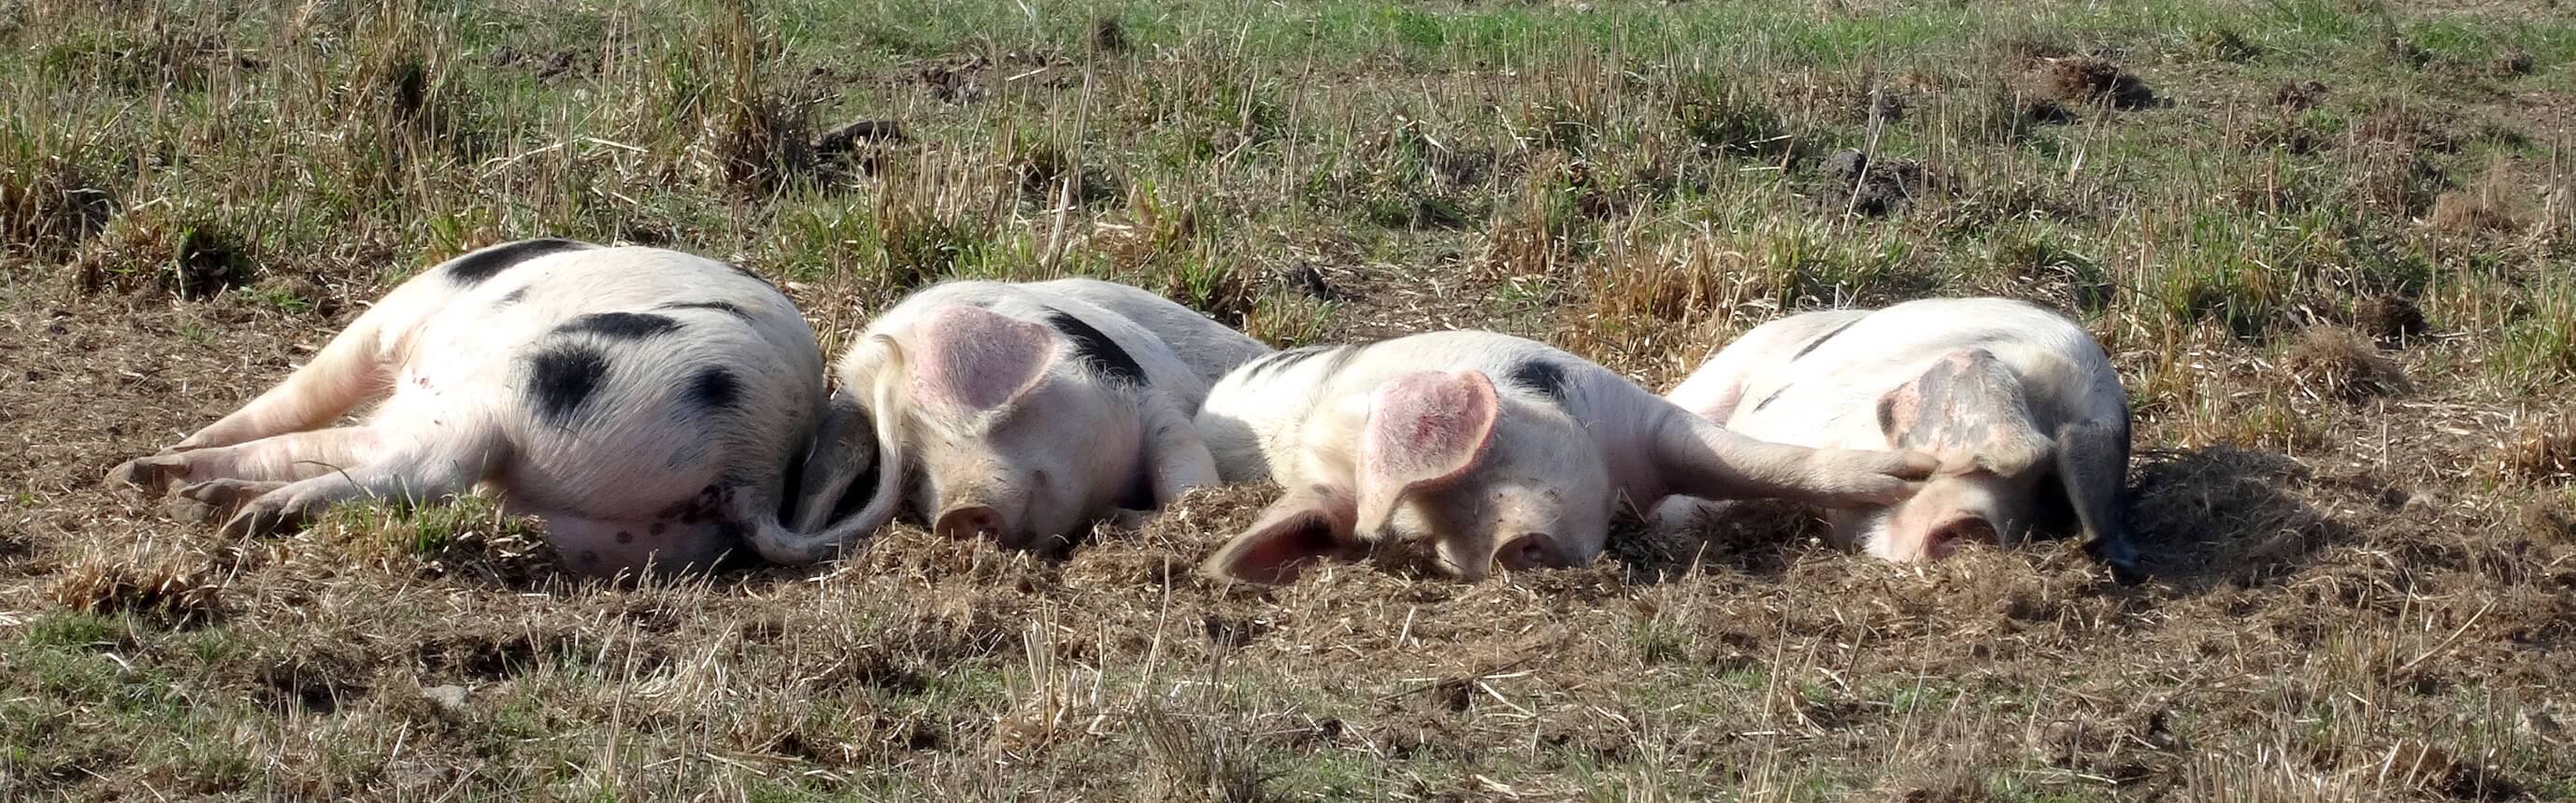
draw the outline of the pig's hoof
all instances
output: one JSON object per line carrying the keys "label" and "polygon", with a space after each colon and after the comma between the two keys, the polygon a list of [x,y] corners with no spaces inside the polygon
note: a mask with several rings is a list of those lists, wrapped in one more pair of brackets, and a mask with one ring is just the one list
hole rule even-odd
{"label": "pig's hoof", "polygon": [[119,465],[108,474],[108,483],[123,484],[139,489],[149,495],[158,496],[167,492],[172,485],[188,474],[187,461],[182,457],[165,453],[131,460]]}
{"label": "pig's hoof", "polygon": [[177,494],[182,498],[224,511],[238,509],[286,484],[279,482],[263,482],[231,478],[224,478],[189,484],[180,488]]}
{"label": "pig's hoof", "polygon": [[247,506],[224,525],[222,532],[226,537],[240,539],[277,535],[293,531],[301,527],[309,516],[301,507],[281,500],[263,499]]}

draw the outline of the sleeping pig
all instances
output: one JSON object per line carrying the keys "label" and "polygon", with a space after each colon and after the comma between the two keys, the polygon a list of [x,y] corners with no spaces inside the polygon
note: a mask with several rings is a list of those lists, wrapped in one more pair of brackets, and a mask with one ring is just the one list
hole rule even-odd
{"label": "sleeping pig", "polygon": [[[808,440],[824,398],[821,356],[812,331],[786,297],[755,275],[720,262],[667,250],[541,239],[499,245],[459,256],[397,286],[276,387],[161,453],[124,463],[111,477],[157,494],[170,490],[220,509],[239,509],[223,528],[235,536],[289,529],[334,504],[365,499],[428,501],[490,485],[510,510],[542,516],[546,538],[570,568],[592,573],[708,566],[752,532],[776,528],[785,475]],[[355,424],[334,425],[344,414],[371,400],[375,408]]]}
{"label": "sleeping pig", "polygon": [[1190,420],[1213,382],[1231,368],[1270,351],[1267,347],[1170,300],[1137,288],[1085,278],[1034,283],[948,281],[917,293],[874,320],[836,367],[836,390],[798,495],[795,533],[754,539],[769,559],[793,564],[818,560],[882,527],[903,509],[915,510],[939,535],[994,538],[1009,548],[1034,548],[1062,542],[1103,517],[1158,507],[1189,487],[1215,483],[1218,471]]}
{"label": "sleeping pig", "polygon": [[[2029,303],[1993,298],[1915,300],[1878,310],[1834,310],[1792,316],[1760,325],[1723,349],[1666,397],[1675,404],[1750,437],[1820,448],[1904,448],[1933,454],[1941,465],[1922,492],[1901,504],[1832,512],[1835,541],[1895,561],[1938,559],[1971,542],[2017,544],[2040,523],[2071,517],[2091,538],[2089,546],[2122,577],[2136,577],[2136,556],[2123,522],[2130,431],[2125,392],[2104,351],[2084,330],[2061,315]],[[1677,502],[1658,514],[1668,524],[1690,508]]]}
{"label": "sleeping pig", "polygon": [[1461,579],[1482,579],[1498,564],[1510,568],[1586,565],[1603,549],[1614,507],[1624,502],[1639,510],[1674,492],[1713,497],[1781,496],[1831,506],[1888,505],[1903,501],[1933,466],[1927,456],[1882,450],[1809,449],[1747,439],[1678,408],[1593,363],[1537,342],[1491,332],[1451,331],[1360,344],[1310,347],[1281,352],[1242,366],[1219,383],[1196,419],[1226,481],[1275,480],[1286,492],[1250,527],[1216,552],[1203,568],[1213,575],[1264,582],[1285,580],[1312,558],[1354,557],[1374,542],[1427,542],[1439,568]]}

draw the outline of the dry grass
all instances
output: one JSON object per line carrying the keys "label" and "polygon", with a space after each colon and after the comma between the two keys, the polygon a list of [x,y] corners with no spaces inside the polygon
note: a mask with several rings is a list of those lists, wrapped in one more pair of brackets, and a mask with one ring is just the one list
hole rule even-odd
{"label": "dry grass", "polygon": [[[640,0],[576,6],[255,3],[212,9],[20,3],[0,20],[0,417],[0,798],[728,799],[2533,800],[2576,797],[2571,442],[2564,410],[2576,355],[2562,105],[2575,56],[2564,17],[2531,2],[2348,13],[2332,4],[2161,0],[2139,9],[2041,4],[1303,4],[677,4]],[[1599,565],[1459,585],[1425,578],[1393,553],[1268,589],[1208,582],[1194,568],[1276,491],[1258,487],[1201,490],[1135,532],[1104,530],[1061,555],[1013,554],[899,525],[835,565],[610,585],[557,572],[533,528],[478,500],[406,511],[352,509],[296,536],[241,542],[97,484],[106,469],[217,418],[285,374],[395,279],[473,245],[541,234],[672,245],[733,260],[782,283],[835,349],[874,309],[942,277],[1109,276],[1165,292],[1281,346],[1464,326],[1542,337],[1660,389],[1749,326],[1796,310],[1952,293],[2002,293],[2073,311],[2113,354],[2137,410],[2133,524],[2154,579],[2123,587],[2063,539],[1914,568],[1829,551],[1811,514],[1782,504],[1738,504],[1694,531],[1653,534],[1623,523]]]}

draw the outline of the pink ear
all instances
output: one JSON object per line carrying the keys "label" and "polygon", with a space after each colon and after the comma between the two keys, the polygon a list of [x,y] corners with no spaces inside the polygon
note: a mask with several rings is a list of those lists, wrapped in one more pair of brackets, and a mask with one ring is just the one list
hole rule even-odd
{"label": "pink ear", "polygon": [[1203,571],[1216,576],[1258,583],[1283,583],[1292,580],[1303,565],[1313,560],[1358,558],[1364,547],[1352,532],[1352,503],[1348,494],[1321,488],[1286,494],[1269,506],[1255,523],[1224,545],[1203,564]]}
{"label": "pink ear", "polygon": [[935,309],[910,326],[900,339],[910,367],[910,378],[916,398],[968,412],[990,411],[1008,403],[1035,386],[1055,360],[1053,332],[1041,324],[1017,320],[975,306],[955,305]]}
{"label": "pink ear", "polygon": [[1437,485],[1464,474],[1476,465],[1491,443],[1498,412],[1497,394],[1489,377],[1475,370],[1454,373],[1420,372],[1402,375],[1380,385],[1375,391],[1360,448],[1359,532],[1373,534],[1382,527],[1405,492]]}

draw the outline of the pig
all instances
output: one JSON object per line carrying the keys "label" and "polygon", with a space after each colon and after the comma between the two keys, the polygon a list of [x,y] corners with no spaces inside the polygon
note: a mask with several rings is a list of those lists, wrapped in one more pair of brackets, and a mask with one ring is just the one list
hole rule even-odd
{"label": "pig", "polygon": [[[290,530],[332,505],[359,500],[429,501],[490,486],[508,511],[541,517],[546,541],[572,570],[598,575],[711,567],[752,532],[776,528],[787,475],[810,438],[825,397],[822,357],[812,331],[785,295],[748,270],[677,251],[539,238],[497,245],[456,257],[398,285],[274,388],[162,452],[122,463],[109,478],[156,495],[171,491],[219,510],[239,509],[222,527],[236,537]],[[359,423],[330,426],[369,400],[379,402]]]}
{"label": "pig", "polygon": [[[923,290],[874,319],[834,369],[838,385],[803,473],[792,533],[754,541],[762,556],[784,564],[819,561],[910,509],[942,536],[995,539],[1006,548],[1035,549],[1060,546],[1102,517],[1130,520],[1218,477],[1212,458],[1190,421],[1212,384],[1234,366],[1270,352],[1268,346],[1149,291],[1109,282],[1074,278],[1032,283],[951,281]],[[872,469],[875,482],[847,499]]]}
{"label": "pig", "polygon": [[1228,482],[1276,481],[1284,494],[1202,564],[1208,575],[1257,582],[1284,582],[1316,558],[1356,558],[1379,544],[1425,544],[1438,570],[1464,581],[1483,579],[1498,565],[1508,569],[1589,564],[1603,549],[1612,515],[1623,502],[1640,511],[1672,492],[1718,497],[1779,496],[1832,506],[1885,505],[1901,502],[1933,467],[1928,456],[1885,450],[1817,450],[1747,439],[1683,410],[1596,364],[1534,341],[1491,332],[1448,331],[1363,343],[1303,347],[1249,362],[1219,381],[1195,420]]}
{"label": "pig", "polygon": [[[1834,542],[1899,562],[1945,558],[1967,543],[2018,544],[2043,522],[2071,517],[2089,537],[2088,547],[2123,579],[2138,577],[2137,555],[2125,529],[2125,480],[2131,444],[2127,399],[2120,380],[2102,347],[2072,320],[2035,304],[1999,298],[1949,298],[1911,301],[1877,310],[1848,309],[1797,314],[1760,325],[1718,352],[1665,397],[1674,404],[1750,437],[1819,448],[1901,448],[1932,453],[1941,464],[1922,492],[1899,504],[1829,512]],[[1667,527],[1678,523],[1692,504],[1678,499],[1657,514]]]}

